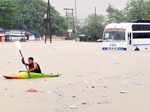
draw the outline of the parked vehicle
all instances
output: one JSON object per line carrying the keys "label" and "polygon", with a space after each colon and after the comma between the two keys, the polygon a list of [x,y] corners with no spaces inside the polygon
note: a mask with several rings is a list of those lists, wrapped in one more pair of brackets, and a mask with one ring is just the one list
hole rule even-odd
{"label": "parked vehicle", "polygon": [[5,36],[6,40],[7,41],[23,41],[27,40],[27,37],[25,36],[25,32],[21,31],[13,30],[12,31],[8,31],[5,33],[6,37]]}

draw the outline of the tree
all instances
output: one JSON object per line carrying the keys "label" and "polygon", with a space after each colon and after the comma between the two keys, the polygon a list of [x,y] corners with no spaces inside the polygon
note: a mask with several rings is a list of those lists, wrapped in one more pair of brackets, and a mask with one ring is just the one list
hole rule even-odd
{"label": "tree", "polygon": [[125,14],[124,10],[121,10],[113,8],[111,5],[109,5],[106,11],[107,11],[108,15],[107,16],[108,21],[106,22],[110,23],[115,22],[119,22],[127,19]]}
{"label": "tree", "polygon": [[13,23],[13,29],[23,29],[28,31],[32,31],[41,33],[44,32],[44,17],[46,10],[46,3],[41,0],[14,0],[14,1],[16,4],[17,12],[13,20],[14,22],[13,21],[14,25]]}
{"label": "tree", "polygon": [[[6,29],[12,29],[25,30],[35,32],[40,32],[38,33],[43,34],[45,33],[45,29],[44,16],[46,15],[47,9],[47,3],[42,0],[0,0],[0,27]],[[55,10],[55,8],[51,6],[52,27],[52,34],[54,34],[63,35],[65,31],[66,30],[64,17],[60,16],[59,12]]]}
{"label": "tree", "polygon": [[132,0],[127,6],[125,10],[126,10],[128,19],[132,20],[143,19],[150,19],[150,14],[149,16],[150,12],[150,0],[145,1],[141,0]]}
{"label": "tree", "polygon": [[12,20],[16,12],[16,6],[15,8],[16,4],[10,0],[0,0],[0,27],[3,28],[8,29],[12,27],[13,21]]}
{"label": "tree", "polygon": [[108,13],[107,17],[108,19],[108,23],[117,22],[123,21],[126,20],[138,20],[142,19],[149,20],[150,18],[150,0],[131,0],[124,9],[121,10],[113,8],[110,4],[109,7],[107,9],[107,13]]}
{"label": "tree", "polygon": [[101,15],[96,15],[98,16],[92,15],[90,15],[90,17],[89,15],[87,19],[86,17],[85,23],[86,23],[88,24],[84,24],[82,28],[81,29],[81,33],[85,34],[93,38],[91,39],[93,40],[97,40],[98,38],[102,38],[103,31],[105,26],[105,17]]}
{"label": "tree", "polygon": [[52,24],[52,33],[56,35],[64,35],[64,34],[67,30],[67,25],[65,23],[65,18],[61,16],[60,16],[59,12],[57,12],[53,7],[51,10]]}

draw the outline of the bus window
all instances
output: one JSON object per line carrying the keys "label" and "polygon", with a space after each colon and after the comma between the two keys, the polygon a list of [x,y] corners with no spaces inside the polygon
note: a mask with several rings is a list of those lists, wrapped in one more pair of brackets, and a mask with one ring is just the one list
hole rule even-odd
{"label": "bus window", "polygon": [[128,37],[129,45],[131,45],[132,44],[132,40],[131,33],[128,33]]}
{"label": "bus window", "polygon": [[118,41],[125,40],[125,32],[117,31],[106,31],[105,30],[103,39],[106,40],[117,40]]}
{"label": "bus window", "polygon": [[150,39],[150,33],[133,33],[133,39]]}
{"label": "bus window", "polygon": [[150,25],[145,25],[141,24],[139,25],[135,24],[137,25],[132,25],[133,32],[134,31],[150,31]]}

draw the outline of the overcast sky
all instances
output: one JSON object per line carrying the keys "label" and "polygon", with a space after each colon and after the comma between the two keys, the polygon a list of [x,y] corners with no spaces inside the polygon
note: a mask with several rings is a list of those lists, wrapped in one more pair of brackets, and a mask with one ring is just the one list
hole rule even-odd
{"label": "overcast sky", "polygon": [[[94,8],[96,5],[97,9],[97,13],[100,14],[106,14],[106,9],[108,6],[108,4],[110,4],[114,6],[115,8],[119,8],[120,9],[124,8],[129,0],[77,0],[77,5],[78,11],[77,9],[78,13],[78,17],[83,18],[87,17],[90,14],[94,13]],[[62,9],[67,8],[74,8],[74,0],[51,0],[52,5],[63,15],[65,14],[64,10]],[[48,0],[44,0],[46,1]]]}

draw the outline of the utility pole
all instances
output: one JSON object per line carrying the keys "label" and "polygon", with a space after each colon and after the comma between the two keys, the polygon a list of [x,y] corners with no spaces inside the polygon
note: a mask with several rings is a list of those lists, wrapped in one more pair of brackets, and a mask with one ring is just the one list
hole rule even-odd
{"label": "utility pole", "polygon": [[98,32],[97,25],[97,8],[95,6],[95,38],[96,40],[98,35],[96,34],[98,33],[97,30]]}
{"label": "utility pole", "polygon": [[75,17],[75,21],[74,19],[75,29],[75,33],[77,33],[77,0],[75,0],[75,12],[74,10],[75,14],[74,13]]}
{"label": "utility pole", "polygon": [[95,18],[97,15],[97,8],[95,6]]}
{"label": "utility pole", "polygon": [[51,25],[51,11],[50,7],[51,9],[50,4],[50,0],[48,0],[47,8],[47,12],[46,23],[46,31],[45,42],[46,45],[47,41],[47,37],[49,37],[50,41],[51,44],[52,42],[52,38]]}
{"label": "utility pole", "polygon": [[[74,9],[72,8],[65,8],[63,9],[67,12],[66,13],[67,22],[68,26],[68,33],[72,34],[70,33],[74,33],[75,29],[75,22],[74,13]],[[67,36],[71,38],[70,35]],[[69,31],[69,30],[71,30],[73,31]]]}

